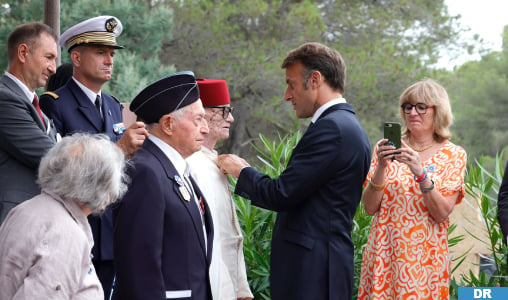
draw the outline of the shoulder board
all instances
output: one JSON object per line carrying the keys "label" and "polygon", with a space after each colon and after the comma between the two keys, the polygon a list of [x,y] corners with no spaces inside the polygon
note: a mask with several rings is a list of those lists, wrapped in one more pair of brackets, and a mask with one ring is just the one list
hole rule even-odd
{"label": "shoulder board", "polygon": [[110,95],[111,97],[119,103],[121,103],[119,99],[114,96]]}
{"label": "shoulder board", "polygon": [[55,93],[50,91],[47,91],[45,92],[40,96],[44,95],[48,95],[54,99],[55,100],[59,98],[59,95]]}

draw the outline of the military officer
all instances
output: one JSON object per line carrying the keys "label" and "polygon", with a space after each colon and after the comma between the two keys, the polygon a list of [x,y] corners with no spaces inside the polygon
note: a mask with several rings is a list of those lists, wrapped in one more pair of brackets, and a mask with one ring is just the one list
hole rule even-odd
{"label": "military officer", "polygon": [[[79,23],[66,30],[61,36],[59,44],[69,52],[73,66],[73,76],[60,88],[53,92],[46,92],[40,98],[40,105],[42,109],[52,120],[59,133],[63,136],[77,132],[98,133],[107,134],[122,150],[127,157],[131,157],[141,145],[148,134],[143,122],[136,122],[126,129],[122,119],[122,106],[118,100],[102,91],[102,86],[112,78],[115,50],[124,48],[117,44],[116,38],[121,34],[123,28],[120,20],[113,16],[98,16]],[[88,216],[94,237],[93,262],[105,294],[105,298],[109,297],[114,274],[113,259],[113,230],[111,209],[107,209],[102,217],[94,216]]]}

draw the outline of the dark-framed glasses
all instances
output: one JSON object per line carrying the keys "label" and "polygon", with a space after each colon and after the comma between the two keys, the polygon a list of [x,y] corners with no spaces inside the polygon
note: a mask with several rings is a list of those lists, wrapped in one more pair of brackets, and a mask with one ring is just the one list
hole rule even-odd
{"label": "dark-framed glasses", "polygon": [[227,119],[231,113],[232,113],[234,109],[233,107],[225,106],[205,106],[208,108],[217,108],[222,110],[222,115],[223,119]]}
{"label": "dark-framed glasses", "polygon": [[436,107],[434,106],[430,106],[424,103],[419,103],[413,104],[409,103],[405,103],[400,106],[405,114],[411,114],[411,113],[414,107],[415,108],[417,113],[420,114],[426,114],[427,110],[427,109]]}

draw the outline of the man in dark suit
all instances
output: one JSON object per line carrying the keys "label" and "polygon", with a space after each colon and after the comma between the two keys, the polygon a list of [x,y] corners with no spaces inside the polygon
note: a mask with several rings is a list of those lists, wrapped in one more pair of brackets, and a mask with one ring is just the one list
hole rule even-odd
{"label": "man in dark suit", "polygon": [[222,171],[238,178],[235,193],[250,200],[254,205],[278,212],[272,238],[270,286],[272,300],[295,299],[352,299],[354,262],[351,235],[353,218],[362,193],[362,186],[370,165],[370,145],[366,135],[356,118],[352,107],[343,98],[345,83],[345,65],[341,56],[338,52],[318,43],[307,43],[289,53],[281,66],[286,69],[286,80],[288,87],[285,93],[285,100],[291,102],[298,118],[312,118],[311,124],[295,148],[286,168],[277,179],[272,179],[253,168],[245,160],[230,154],[218,156],[218,165]]}
{"label": "man in dark suit", "polygon": [[188,166],[185,159],[200,149],[208,130],[196,80],[192,72],[180,72],[159,80],[142,90],[131,103],[130,109],[148,124],[150,135],[132,160],[128,173],[131,183],[126,194],[114,210],[115,219],[114,238],[116,281],[113,291],[113,299],[145,300],[170,299],[191,299],[208,300],[212,299],[208,272],[212,254],[213,234],[213,224],[209,208],[200,190],[190,175]]}
{"label": "man in dark suit", "polygon": [[[59,43],[69,51],[73,66],[73,76],[60,88],[53,92],[46,92],[41,97],[41,108],[52,120],[59,133],[64,136],[77,132],[98,133],[107,134],[111,140],[119,146],[127,157],[131,157],[141,145],[148,134],[142,122],[136,122],[127,129],[123,123],[121,104],[117,99],[103,92],[102,87],[112,77],[115,49],[124,48],[116,43],[116,38],[122,33],[122,23],[115,16],[98,16],[84,21],[70,28],[63,33]],[[93,215],[88,216],[94,237],[93,262],[104,290],[105,298],[109,297],[114,275],[113,262],[113,227],[111,210],[107,209],[101,217]]]}
{"label": "man in dark suit", "polygon": [[0,224],[11,209],[18,204],[40,193],[40,188],[36,182],[38,166],[42,157],[56,142],[57,138],[56,131],[49,119],[40,110],[35,89],[44,86],[50,75],[55,72],[56,66],[57,49],[56,38],[51,28],[41,23],[29,23],[16,27],[10,34],[7,41],[8,53],[8,70],[0,79]]}

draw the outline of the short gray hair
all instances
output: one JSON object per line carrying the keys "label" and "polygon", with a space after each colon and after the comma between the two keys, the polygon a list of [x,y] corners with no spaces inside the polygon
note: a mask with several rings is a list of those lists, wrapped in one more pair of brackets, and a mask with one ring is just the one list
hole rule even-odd
{"label": "short gray hair", "polygon": [[65,137],[52,148],[42,159],[39,167],[38,182],[42,189],[50,190],[59,196],[65,201],[72,201],[86,208],[90,209],[92,213],[99,213],[105,210],[107,206],[123,196],[127,189],[127,176],[124,171],[126,162],[122,151],[103,134],[90,134],[78,133],[71,136]]}

